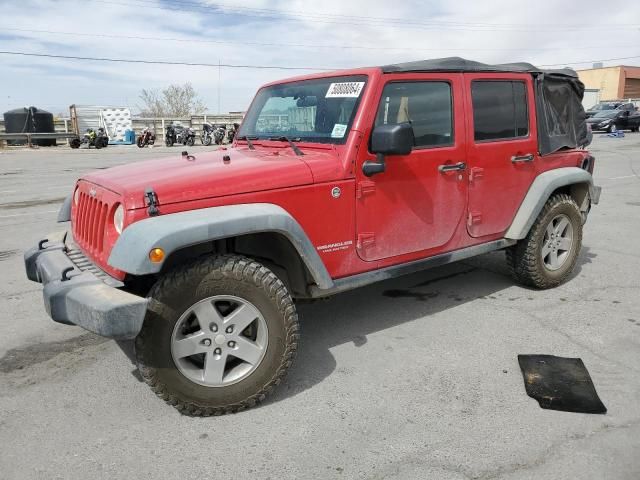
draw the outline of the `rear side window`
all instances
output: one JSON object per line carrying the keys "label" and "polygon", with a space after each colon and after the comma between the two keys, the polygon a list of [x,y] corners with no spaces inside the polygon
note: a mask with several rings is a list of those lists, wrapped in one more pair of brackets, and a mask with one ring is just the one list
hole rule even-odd
{"label": "rear side window", "polygon": [[424,148],[431,147],[453,145],[454,138],[453,131],[452,97],[450,84],[446,82],[431,81],[429,82],[390,82],[384,88],[376,118],[375,126],[389,124],[394,124],[407,122],[411,123],[414,132],[415,146]]}
{"label": "rear side window", "polygon": [[516,81],[472,81],[472,95],[474,126],[474,137],[476,141],[485,141],[509,139],[527,136],[529,132],[528,125],[528,116],[526,86],[524,82]]}

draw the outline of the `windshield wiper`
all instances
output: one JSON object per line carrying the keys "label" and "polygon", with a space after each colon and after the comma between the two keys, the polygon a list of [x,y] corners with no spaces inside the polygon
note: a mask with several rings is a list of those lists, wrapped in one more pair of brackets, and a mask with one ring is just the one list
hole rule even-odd
{"label": "windshield wiper", "polygon": [[302,156],[305,154],[286,136],[278,136],[276,137],[269,137],[268,140],[277,141],[287,141],[297,156]]}
{"label": "windshield wiper", "polygon": [[259,138],[257,137],[251,137],[244,135],[246,136],[242,136],[238,137],[238,140],[245,140],[250,150],[255,150],[255,148],[251,140],[256,140]]}

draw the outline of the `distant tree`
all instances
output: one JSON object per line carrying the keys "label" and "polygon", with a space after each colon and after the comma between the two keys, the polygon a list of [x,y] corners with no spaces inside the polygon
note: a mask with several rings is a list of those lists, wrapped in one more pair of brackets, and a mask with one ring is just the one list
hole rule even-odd
{"label": "distant tree", "polygon": [[143,106],[139,107],[143,116],[148,117],[161,117],[165,115],[165,108],[162,100],[158,91],[154,90],[148,90],[144,89],[141,91],[140,98],[143,102]]}
{"label": "distant tree", "polygon": [[206,106],[200,98],[190,83],[186,83],[182,85],[173,84],[164,89],[160,92],[157,90],[150,90],[142,89],[140,96],[143,104],[140,108],[142,116],[161,117],[186,117],[190,115],[204,113],[206,110]]}

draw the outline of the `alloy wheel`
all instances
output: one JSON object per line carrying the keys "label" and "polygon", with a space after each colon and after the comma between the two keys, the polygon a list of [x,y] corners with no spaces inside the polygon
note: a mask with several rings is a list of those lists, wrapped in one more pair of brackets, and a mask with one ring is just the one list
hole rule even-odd
{"label": "alloy wheel", "polygon": [[217,295],[201,300],[186,310],[175,324],[171,340],[171,351],[174,362],[179,371],[190,380],[198,384],[209,387],[224,387],[238,382],[251,375],[260,364],[266,352],[268,344],[268,330],[266,321],[257,308],[245,299],[228,295]]}

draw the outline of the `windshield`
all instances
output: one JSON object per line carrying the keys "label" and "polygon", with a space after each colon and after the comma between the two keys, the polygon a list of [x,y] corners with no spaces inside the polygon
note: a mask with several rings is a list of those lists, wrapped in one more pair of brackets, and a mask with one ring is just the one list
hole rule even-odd
{"label": "windshield", "polygon": [[245,136],[255,139],[261,139],[286,136],[293,141],[304,141],[343,144],[346,140],[366,84],[367,77],[362,75],[323,78],[269,86],[260,90],[246,115],[238,134],[241,137]]}
{"label": "windshield", "polygon": [[613,110],[609,110],[607,111],[603,111],[599,112],[594,115],[594,118],[612,118],[616,116],[618,112],[619,111]]}

